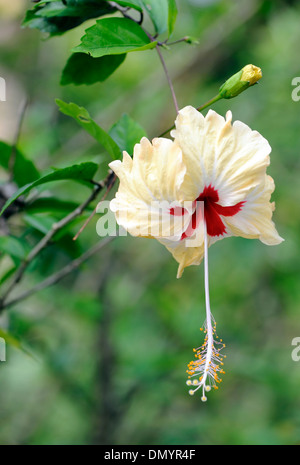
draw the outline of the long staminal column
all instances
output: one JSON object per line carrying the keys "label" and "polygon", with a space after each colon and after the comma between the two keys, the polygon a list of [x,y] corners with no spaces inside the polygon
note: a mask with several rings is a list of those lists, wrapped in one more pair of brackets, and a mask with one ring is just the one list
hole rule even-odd
{"label": "long staminal column", "polygon": [[204,268],[206,315],[206,320],[204,324],[204,328],[200,328],[205,334],[204,344],[196,349],[194,349],[196,360],[191,361],[188,365],[188,377],[187,386],[192,386],[195,388],[189,390],[189,394],[193,395],[196,391],[202,387],[202,395],[201,399],[204,403],[207,399],[205,393],[210,391],[212,387],[217,389],[217,383],[219,383],[223,380],[219,378],[218,373],[225,373],[222,367],[224,355],[223,357],[220,352],[225,346],[216,334],[216,323],[211,313],[210,305],[209,288],[208,250],[208,238],[206,222],[204,220]]}

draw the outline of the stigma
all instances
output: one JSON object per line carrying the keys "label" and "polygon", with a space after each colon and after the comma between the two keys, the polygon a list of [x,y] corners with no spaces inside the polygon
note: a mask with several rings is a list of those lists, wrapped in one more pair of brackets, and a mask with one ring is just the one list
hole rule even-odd
{"label": "stigma", "polygon": [[192,360],[188,365],[187,374],[189,375],[186,384],[194,387],[188,391],[191,396],[202,387],[202,395],[201,399],[204,403],[207,399],[205,394],[213,389],[218,389],[218,385],[223,381],[220,375],[225,374],[223,367],[223,359],[227,357],[221,353],[222,349],[225,348],[225,344],[218,337],[216,333],[216,325],[215,321],[210,335],[209,333],[206,324],[199,330],[204,331],[205,336],[203,344],[200,347],[193,349],[196,360]]}

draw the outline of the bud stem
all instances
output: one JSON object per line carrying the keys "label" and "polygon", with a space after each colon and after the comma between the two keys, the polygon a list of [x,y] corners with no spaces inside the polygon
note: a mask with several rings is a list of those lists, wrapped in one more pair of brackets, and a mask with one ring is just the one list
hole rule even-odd
{"label": "bud stem", "polygon": [[[200,113],[202,111],[216,102],[222,99],[223,97],[219,94],[217,95],[204,104],[197,108],[197,109]],[[173,129],[175,128],[175,125],[174,125],[167,130],[162,133],[159,137],[162,137],[168,133]]]}
{"label": "bud stem", "polygon": [[216,102],[222,99],[223,97],[219,94],[217,95],[201,106],[196,109],[200,112],[202,111]]}

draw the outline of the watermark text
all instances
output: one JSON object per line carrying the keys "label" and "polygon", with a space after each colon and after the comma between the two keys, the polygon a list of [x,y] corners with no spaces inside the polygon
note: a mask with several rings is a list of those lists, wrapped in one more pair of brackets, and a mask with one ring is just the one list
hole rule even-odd
{"label": "watermark text", "polygon": [[0,337],[0,362],[5,362],[6,360],[6,343],[4,339]]}
{"label": "watermark text", "polygon": [[299,102],[300,100],[300,77],[294,77],[292,81],[292,85],[294,88],[292,91],[292,100],[295,102]]}
{"label": "watermark text", "polygon": [[293,361],[298,362],[300,361],[300,337],[294,337],[292,341],[292,346],[295,346],[295,348],[293,349],[291,354],[292,358]]}
{"label": "watermark text", "polygon": [[5,102],[6,100],[6,82],[4,78],[2,77],[0,77],[0,102]]}
{"label": "watermark text", "polygon": [[199,245],[199,241],[203,243],[204,231],[204,201],[173,202],[163,201],[153,201],[148,206],[141,202],[141,205],[131,205],[129,199],[126,203],[126,208],[116,203],[116,198],[113,202],[105,201],[98,203],[97,212],[100,216],[96,226],[97,233],[100,237],[113,236],[125,236],[129,234],[139,237],[146,237],[169,240],[175,242],[185,239],[185,247],[194,247]]}

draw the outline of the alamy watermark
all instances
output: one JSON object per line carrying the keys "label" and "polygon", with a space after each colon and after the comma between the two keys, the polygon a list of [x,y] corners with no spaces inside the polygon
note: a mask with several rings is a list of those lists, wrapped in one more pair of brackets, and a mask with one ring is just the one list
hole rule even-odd
{"label": "alamy watermark", "polygon": [[0,362],[5,362],[6,360],[6,343],[4,339],[0,337]]}
{"label": "alamy watermark", "polygon": [[177,202],[159,201],[152,201],[145,210],[144,203],[139,211],[138,206],[131,206],[129,198],[128,205],[124,210],[121,206],[115,209],[115,205],[107,201],[100,202],[97,208],[97,213],[101,215],[97,223],[96,228],[97,233],[100,237],[113,236],[124,236],[128,235],[128,230],[131,235],[141,237],[148,237],[178,241],[184,238],[186,247],[194,247],[198,245],[199,239],[203,239],[204,229],[204,201],[190,201],[181,203]]}
{"label": "alamy watermark", "polygon": [[0,102],[5,102],[6,100],[6,82],[4,78],[2,77],[0,77]]}
{"label": "alamy watermark", "polygon": [[291,95],[294,102],[299,102],[300,100],[300,77],[294,77],[291,84],[294,88]]}
{"label": "alamy watermark", "polygon": [[291,345],[296,347],[292,350],[291,356],[293,361],[298,362],[300,361],[300,337],[294,337],[292,341]]}

